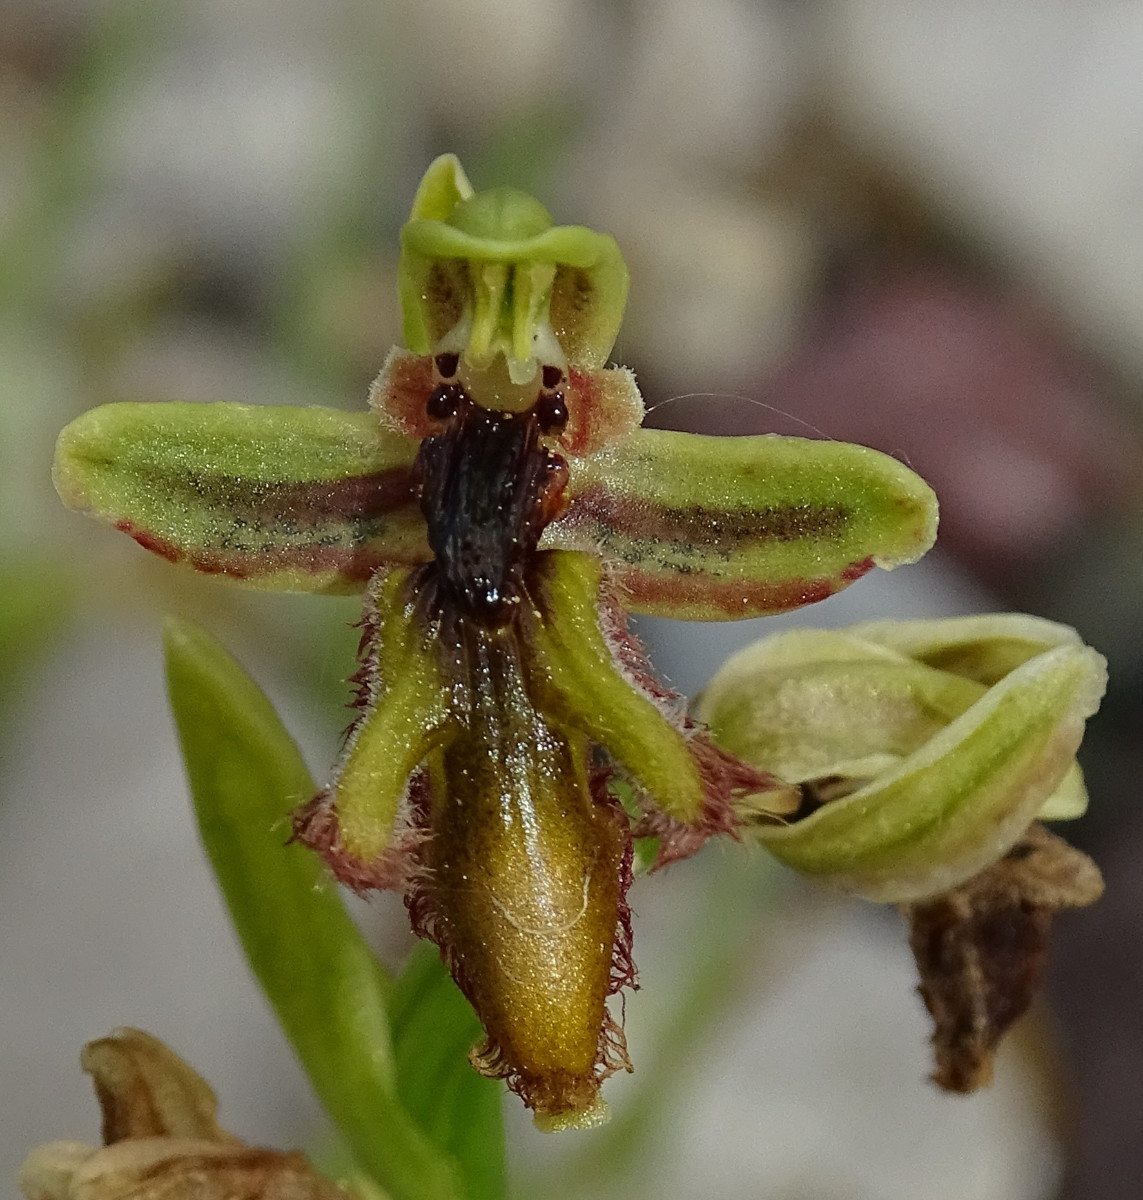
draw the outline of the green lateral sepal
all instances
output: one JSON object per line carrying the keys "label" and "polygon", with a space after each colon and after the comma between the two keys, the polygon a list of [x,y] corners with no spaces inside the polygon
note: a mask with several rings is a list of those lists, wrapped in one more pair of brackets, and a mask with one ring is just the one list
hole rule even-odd
{"label": "green lateral sepal", "polygon": [[59,436],[53,476],[63,503],[125,531],[146,548],[171,561],[262,588],[315,592],[358,592],[380,566],[427,561],[430,555],[412,472],[417,442],[381,429],[375,416],[321,408],[179,403],[119,404],[95,408],[70,423]]}
{"label": "green lateral sepal", "polygon": [[782,612],[827,597],[877,565],[887,569],[919,559],[935,540],[937,509],[934,493],[917,475],[889,456],[857,445],[773,436],[719,438],[641,428],[591,456],[570,461],[569,510],[545,532],[545,545],[600,553],[612,569],[630,611],[699,621],[736,619]]}

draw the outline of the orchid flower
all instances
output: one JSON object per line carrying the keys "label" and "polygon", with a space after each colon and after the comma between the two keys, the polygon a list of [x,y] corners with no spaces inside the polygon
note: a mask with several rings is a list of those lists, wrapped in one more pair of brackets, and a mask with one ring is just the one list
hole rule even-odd
{"label": "orchid flower", "polygon": [[921,977],[921,994],[934,1020],[935,1081],[949,1091],[970,1092],[990,1082],[995,1049],[1006,1030],[1028,1008],[1043,971],[1049,927],[1055,910],[1091,904],[1102,893],[1102,878],[1094,863],[1037,823],[1078,818],[1088,806],[1083,777],[1074,756],[1106,685],[1106,662],[1068,627],[1024,614],[995,614],[942,620],[870,622],[835,631],[804,629],[765,638],[730,658],[713,678],[697,707],[722,747],[798,786],[798,808],[781,816],[740,803],[741,832],[805,875],[872,899],[899,903],[911,927],[911,944]]}
{"label": "orchid flower", "polygon": [[[261,588],[366,594],[358,714],[330,783],[295,815],[295,837],[321,852],[338,878],[355,889],[392,888],[403,894],[417,932],[435,943],[487,1032],[470,1057],[478,1071],[506,1079],[545,1129],[589,1124],[601,1118],[600,1080],[631,1064],[607,998],[635,982],[627,901],[634,835],[660,837],[659,864],[695,851],[710,834],[740,830],[742,809],[784,811],[794,794],[784,781],[720,748],[655,677],[625,623],[628,612],[717,621],[780,612],[826,597],[870,570],[915,561],[935,538],[936,504],[930,488],[897,460],[861,446],[781,437],[712,438],[640,428],[644,408],[631,372],[606,365],[625,305],[628,273],[613,239],[582,227],[556,226],[539,201],[508,187],[475,193],[452,155],[430,165],[403,230],[399,276],[406,346],[390,353],[364,412],[222,404],[113,404],[83,415],[61,434],[54,477],[64,502],[112,524],[166,559]],[[636,796],[630,813],[617,799],[620,789]]]}

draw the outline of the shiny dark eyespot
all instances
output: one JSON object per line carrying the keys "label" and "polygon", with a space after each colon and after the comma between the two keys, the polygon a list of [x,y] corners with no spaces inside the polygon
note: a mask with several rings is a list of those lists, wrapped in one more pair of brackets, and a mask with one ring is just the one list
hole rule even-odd
{"label": "shiny dark eyespot", "polygon": [[562,371],[559,367],[552,365],[545,365],[542,370],[542,380],[544,388],[549,389],[555,389],[562,382],[564,377]]}
{"label": "shiny dark eyespot", "polygon": [[426,413],[432,420],[444,420],[454,415],[458,410],[464,395],[463,388],[457,384],[441,384],[436,387],[430,395],[426,403]]}
{"label": "shiny dark eyespot", "polygon": [[434,361],[438,372],[442,378],[451,378],[456,374],[459,364],[459,353],[448,352],[436,355]]}
{"label": "shiny dark eyespot", "polygon": [[565,428],[569,416],[563,393],[559,392],[541,394],[535,406],[535,410],[541,431],[545,434],[553,434],[561,432]]}

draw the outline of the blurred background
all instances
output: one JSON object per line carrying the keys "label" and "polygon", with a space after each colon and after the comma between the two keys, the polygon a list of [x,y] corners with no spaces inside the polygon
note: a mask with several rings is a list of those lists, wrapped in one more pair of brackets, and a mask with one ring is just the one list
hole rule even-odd
{"label": "blurred background", "polygon": [[[988,1093],[946,1098],[928,1085],[928,1033],[898,915],[815,891],[745,852],[715,848],[632,891],[643,990],[626,1005],[637,1075],[608,1085],[618,1116],[601,1132],[545,1139],[510,1105],[520,1195],[799,1200],[1134,1200],[1143,1188],[1143,812],[1137,802],[1143,711],[1143,83],[1143,7],[1107,0],[799,0],[53,0],[0,0],[0,988],[0,1197],[29,1146],[57,1136],[97,1140],[97,1109],[76,1061],[81,1042],[126,1023],[164,1037],[217,1087],[225,1124],[252,1142],[320,1146],[323,1119],[240,958],[195,841],[162,687],[159,630],[164,611],[193,616],[221,637],[275,698],[320,779],[336,753],[354,647],[354,601],[262,596],[180,573],[58,506],[47,476],[54,436],[69,418],[104,400],[165,398],[358,406],[398,330],[395,234],[431,157],[454,149],[478,188],[506,181],[536,192],[557,218],[613,232],[632,269],[631,305],[615,358],[637,370],[655,423],[721,433],[808,433],[863,442],[899,456],[932,481],[942,501],[941,546],[920,565],[863,582],[796,620],[820,624],[1016,607],[1071,623],[1112,661],[1112,689],[1082,751],[1093,808],[1066,832],[1101,862],[1109,889],[1096,907],[1058,920],[1047,1000],[1013,1035]],[[658,666],[680,689],[696,691],[729,651],[793,618],[715,627],[641,624]],[[383,954],[407,947],[400,902],[385,897],[359,910]]]}

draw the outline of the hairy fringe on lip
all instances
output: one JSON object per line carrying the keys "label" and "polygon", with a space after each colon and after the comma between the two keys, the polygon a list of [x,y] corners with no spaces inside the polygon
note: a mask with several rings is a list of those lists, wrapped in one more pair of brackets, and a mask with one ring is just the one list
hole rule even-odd
{"label": "hairy fringe on lip", "polygon": [[[597,1086],[617,1071],[632,1071],[623,1025],[623,989],[638,989],[637,972],[633,958],[633,939],[628,890],[633,880],[633,847],[627,815],[606,786],[607,770],[590,770],[589,785],[592,803],[608,812],[625,837],[620,867],[619,894],[607,998],[620,995],[621,1012],[618,1020],[605,1003],[593,1073]],[[429,836],[431,798],[427,772],[420,772],[410,790],[413,835],[408,842],[410,862],[405,874],[404,901],[414,933],[438,946],[442,960],[457,986],[475,1007],[475,991],[440,919],[433,891],[433,876],[426,864],[424,852]],[[469,1061],[480,1074],[501,1080],[530,1107],[546,1108],[543,1098],[537,1095],[534,1084],[516,1069],[497,1040],[488,1034],[470,1050]]]}

